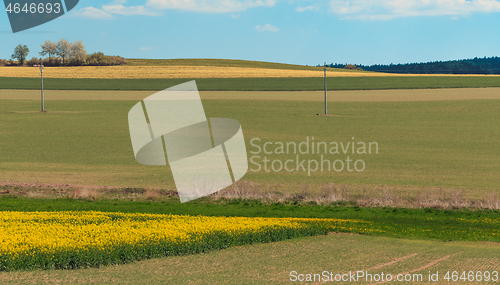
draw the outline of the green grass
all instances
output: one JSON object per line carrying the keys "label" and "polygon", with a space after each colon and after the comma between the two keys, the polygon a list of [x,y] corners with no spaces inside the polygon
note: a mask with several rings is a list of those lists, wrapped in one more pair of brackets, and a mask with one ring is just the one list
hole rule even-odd
{"label": "green grass", "polygon": [[[270,69],[302,70],[323,70],[323,67],[308,66],[300,65],[278,63],[257,61],[240,60],[222,59],[127,59],[127,65],[136,66],[204,66],[227,67],[261,68]],[[331,70],[339,70],[348,72],[352,72],[351,70],[341,69],[328,69]]]}
{"label": "green grass", "polygon": [[[268,185],[273,192],[300,191],[309,187],[307,192],[324,183],[355,185],[368,188],[383,185],[397,187],[403,190],[409,187],[416,191],[441,188],[464,190],[467,197],[479,198],[499,190],[500,174],[500,125],[496,124],[500,102],[493,100],[398,102],[337,102],[330,104],[330,113],[338,116],[324,117],[315,116],[323,107],[321,102],[282,101],[204,100],[204,106],[207,117],[236,119],[241,123],[247,146],[248,156],[263,167],[258,172],[255,164],[249,163],[250,170],[243,178],[258,183]],[[127,114],[136,101],[80,101],[60,100],[46,101],[46,107],[51,113],[39,114],[39,102],[28,100],[2,100],[0,107],[0,143],[2,180],[11,181],[132,187],[176,189],[168,167],[141,165],[135,161],[129,137]],[[326,154],[323,158],[331,160],[363,160],[366,165],[365,171],[325,171],[308,172],[303,170],[274,172],[268,163],[268,173],[264,168],[263,158],[284,161],[297,158],[295,154],[254,154],[258,149],[250,144],[252,138],[260,138],[258,145],[262,147],[265,142],[294,142],[298,144],[308,138],[317,142],[353,142],[378,142],[379,154]],[[311,159],[321,161],[320,154],[301,155],[299,161]]]}
{"label": "green grass", "polygon": [[[373,90],[396,89],[420,89],[445,88],[500,87],[500,77],[486,76],[415,76],[413,77],[337,77],[327,78],[328,90]],[[301,91],[324,90],[324,83],[323,78],[231,78],[209,79],[196,79],[199,91]],[[44,80],[44,88],[48,90],[151,90],[155,91],[162,90],[168,87],[185,82],[191,79],[69,79],[48,78]],[[40,89],[40,78],[7,78],[0,78],[0,89]]]}
{"label": "green grass", "polygon": [[339,229],[339,231],[355,233],[362,233],[377,236],[393,237],[411,239],[424,239],[446,241],[487,241],[500,242],[500,211],[487,210],[479,211],[462,210],[412,209],[380,208],[365,208],[357,207],[281,204],[266,205],[256,201],[235,200],[217,203],[211,203],[202,199],[188,203],[179,203],[177,199],[166,200],[162,202],[111,200],[92,201],[71,199],[45,199],[0,197],[0,210],[11,211],[80,211],[87,210],[111,212],[168,214],[217,216],[274,217],[321,218],[355,219],[363,222],[351,228]]}

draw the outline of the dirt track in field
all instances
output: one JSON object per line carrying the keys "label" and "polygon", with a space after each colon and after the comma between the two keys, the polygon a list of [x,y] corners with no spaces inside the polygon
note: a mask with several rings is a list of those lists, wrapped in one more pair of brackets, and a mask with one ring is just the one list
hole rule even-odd
{"label": "dirt track in field", "polygon": [[[415,269],[409,271],[396,274],[396,276],[400,274],[403,275],[409,274],[414,272],[418,272],[433,266],[439,263],[440,262],[445,260],[451,257],[453,255],[448,255],[443,257],[432,261],[425,265]],[[389,282],[387,281],[381,281],[383,282],[373,283],[376,284],[381,284]],[[394,279],[394,276],[393,277]]]}
{"label": "dirt track in field", "polygon": [[[459,100],[494,99],[500,99],[500,88],[497,87],[493,88],[464,88],[442,89],[423,89],[401,90],[365,90],[343,91],[328,91],[328,101],[356,101],[360,102],[393,101],[436,101]],[[257,100],[320,101],[324,100],[324,91],[200,91],[201,100]],[[98,91],[76,90],[46,90],[44,93],[45,100],[132,100],[136,101],[141,100],[155,93],[154,91]],[[40,100],[40,90],[0,90],[0,99],[18,100]]]}
{"label": "dirt track in field", "polygon": [[[379,269],[384,267],[392,265],[397,263],[408,258],[410,258],[418,255],[418,253],[414,253],[409,255],[394,259],[395,260],[386,263],[380,264],[370,268],[362,270],[358,270],[361,271],[366,272],[366,271]],[[325,282],[321,282],[313,283],[313,285],[317,285],[327,283],[326,280]],[[340,275],[346,274],[350,274],[346,272]],[[382,281],[381,283],[383,283]]]}

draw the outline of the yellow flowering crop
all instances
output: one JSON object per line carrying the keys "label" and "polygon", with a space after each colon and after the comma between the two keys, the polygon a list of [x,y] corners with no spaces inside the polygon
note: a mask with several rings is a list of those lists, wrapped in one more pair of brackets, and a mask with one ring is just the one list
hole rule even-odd
{"label": "yellow flowering crop", "polygon": [[[121,79],[172,78],[266,78],[289,77],[323,77],[323,71],[307,70],[297,70],[235,67],[201,66],[78,66],[74,67],[44,67],[44,78],[84,78]],[[40,70],[36,67],[0,67],[0,77],[21,77],[36,78],[40,77]],[[395,76],[391,74],[370,72],[328,71],[327,74],[330,77],[347,77],[370,76]]]}
{"label": "yellow flowering crop", "polygon": [[[322,70],[303,70],[244,67],[202,66],[79,66],[69,67],[66,66],[62,67],[44,67],[44,78],[85,78],[108,79],[159,79],[182,78],[270,78],[323,77],[324,74]],[[327,77],[356,77],[377,76],[388,77],[401,76],[405,77],[424,76],[485,76],[483,75],[472,75],[470,74],[464,75],[430,74],[402,74],[371,72],[339,70],[327,70]],[[13,77],[36,78],[40,78],[40,71],[38,67],[18,67],[0,66],[0,77]],[[499,75],[487,75],[497,77]]]}
{"label": "yellow flowering crop", "polygon": [[112,213],[89,211],[63,211],[59,212],[0,212],[0,270],[43,268],[73,268],[125,262],[150,257],[199,252],[223,248],[234,245],[249,243],[275,241],[297,236],[325,233],[335,228],[341,228],[358,221],[333,219],[265,218],[227,217],[185,216],[180,215]]}

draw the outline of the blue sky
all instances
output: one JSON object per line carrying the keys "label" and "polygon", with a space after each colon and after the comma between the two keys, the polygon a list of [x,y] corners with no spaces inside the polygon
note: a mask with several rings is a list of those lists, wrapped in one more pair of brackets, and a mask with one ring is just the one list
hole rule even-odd
{"label": "blue sky", "polygon": [[45,40],[57,41],[64,38],[72,42],[81,40],[89,53],[100,51],[110,55],[118,55],[128,58],[217,58],[255,60],[299,64],[316,65],[325,61],[329,63],[380,64],[436,61],[500,55],[500,0],[323,0],[139,0],[135,1],[115,0],[80,0],[79,4],[67,14],[50,22],[23,32],[12,34],[6,12],[0,14],[0,58],[9,58],[17,44],[25,44],[31,49],[28,57],[37,56]]}

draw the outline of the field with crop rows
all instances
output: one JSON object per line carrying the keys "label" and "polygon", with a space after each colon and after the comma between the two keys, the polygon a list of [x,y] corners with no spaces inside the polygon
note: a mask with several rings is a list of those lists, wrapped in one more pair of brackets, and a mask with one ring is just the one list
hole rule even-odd
{"label": "field with crop rows", "polygon": [[[389,77],[371,76],[369,77],[327,77],[327,87],[329,91],[344,90],[372,90],[405,89],[409,90],[418,89],[473,88],[500,87],[500,77],[488,76],[415,76],[399,77],[395,76]],[[324,79],[320,77],[288,77],[286,78],[202,78],[196,79],[199,91],[309,91],[324,90]],[[158,91],[182,83],[193,79],[172,78],[140,79],[99,79],[77,78],[44,78],[44,90],[121,90],[125,91],[142,90]],[[40,90],[40,78],[0,77],[0,89],[35,90]]]}
{"label": "field with crop rows", "polygon": [[[0,272],[0,284],[28,284],[32,282],[43,284],[86,284],[90,283],[107,284],[226,284],[290,284],[290,271],[295,271],[299,274],[321,274],[325,270],[334,274],[344,274],[359,270],[373,275],[382,273],[397,276],[398,274],[423,275],[422,281],[401,282],[405,284],[466,284],[466,283],[446,281],[444,277],[447,271],[467,272],[473,270],[482,274],[481,282],[465,282],[473,284],[498,284],[500,263],[499,259],[500,249],[497,245],[490,243],[445,242],[386,238],[363,235],[337,233],[325,235],[287,240],[280,242],[239,246],[220,251],[194,255],[177,256],[144,260],[124,265],[72,270],[44,270],[5,272]],[[429,271],[434,274],[439,271],[439,282],[428,282]],[[378,282],[367,282],[364,278],[353,284],[373,284]],[[319,282],[317,277],[315,284],[335,284],[336,282]],[[314,284],[312,281],[303,284]]]}
{"label": "field with crop rows", "polygon": [[[439,189],[460,194],[463,199],[483,199],[498,191],[500,159],[496,145],[500,136],[499,125],[494,123],[498,115],[498,102],[495,89],[449,89],[438,92],[431,90],[382,92],[374,91],[329,93],[332,98],[338,94],[339,100],[330,102],[330,116],[315,116],[323,110],[322,93],[269,92],[256,97],[251,93],[201,95],[207,117],[234,118],[241,123],[247,145],[248,158],[261,166],[250,163],[245,179],[251,182],[247,189],[259,188],[262,192],[295,193],[300,192],[316,193],[329,183],[341,185],[382,194],[388,190],[415,198],[417,194],[432,199]],[[45,93],[47,113],[39,113],[39,92],[1,91],[11,100],[2,100],[0,107],[0,118],[5,124],[0,131],[2,181],[9,182],[76,184],[85,185],[176,189],[169,167],[141,165],[135,161],[130,142],[127,118],[128,110],[146,93],[126,92],[105,92],[61,91]],[[346,143],[357,142],[378,142],[379,154],[327,153],[303,155],[299,153],[267,154],[257,148],[268,142],[273,150],[278,142],[305,142],[309,136],[309,141]],[[310,173],[300,168],[293,172],[272,170],[270,161],[264,166],[264,158],[275,161],[274,169],[287,160],[307,159],[321,161],[321,155],[330,161],[352,159],[365,161],[365,171],[340,171],[315,169]],[[14,101],[13,97],[29,93],[33,95]]]}

